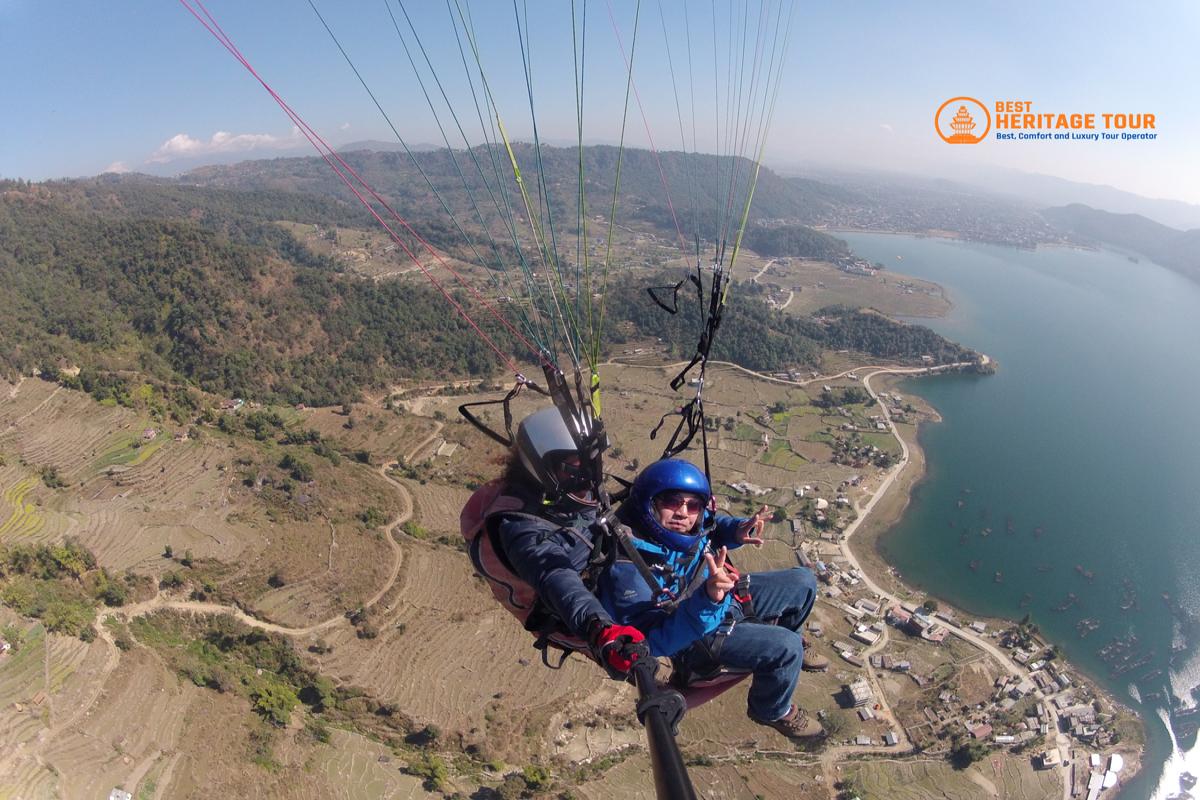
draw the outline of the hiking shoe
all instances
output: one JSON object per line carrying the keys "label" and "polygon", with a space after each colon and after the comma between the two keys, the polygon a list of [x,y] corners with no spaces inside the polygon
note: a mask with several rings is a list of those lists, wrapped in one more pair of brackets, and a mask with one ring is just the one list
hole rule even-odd
{"label": "hiking shoe", "polygon": [[812,672],[824,672],[828,670],[830,666],[830,662],[828,658],[817,653],[805,650],[802,663],[802,670]]}
{"label": "hiking shoe", "polygon": [[762,720],[750,715],[750,719],[757,723],[774,729],[790,739],[797,739],[817,737],[824,733],[822,726],[816,720],[810,719],[804,711],[793,704],[785,716],[777,720],[772,721]]}
{"label": "hiking shoe", "polygon": [[810,643],[807,637],[802,637],[802,643],[804,650],[802,670],[812,672],[824,672],[828,670],[830,665],[829,659],[816,653],[811,651]]}

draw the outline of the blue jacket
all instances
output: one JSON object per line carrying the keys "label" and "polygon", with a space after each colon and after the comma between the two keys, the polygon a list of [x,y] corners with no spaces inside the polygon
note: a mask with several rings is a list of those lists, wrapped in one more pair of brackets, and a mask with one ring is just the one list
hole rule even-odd
{"label": "blue jacket", "polygon": [[567,626],[574,635],[587,640],[590,626],[598,620],[601,625],[612,624],[611,617],[596,597],[584,584],[580,573],[587,567],[592,548],[592,538],[587,528],[595,519],[595,510],[585,510],[576,515],[561,516],[546,512],[536,517],[525,514],[502,515],[497,530],[505,555],[518,575],[535,589],[539,597]]}
{"label": "blue jacket", "polygon": [[[711,602],[702,583],[671,614],[657,606],[654,594],[631,561],[618,556],[617,562],[600,578],[597,592],[603,605],[616,622],[633,626],[645,633],[651,653],[655,656],[672,656],[716,630],[724,620],[732,599],[729,594],[719,603]],[[685,592],[698,572],[708,575],[702,547],[691,553],[672,551],[644,539],[634,538],[635,545],[654,573],[659,585],[668,589],[677,597]],[[745,519],[719,516],[708,538],[714,547],[737,548],[735,533]]]}

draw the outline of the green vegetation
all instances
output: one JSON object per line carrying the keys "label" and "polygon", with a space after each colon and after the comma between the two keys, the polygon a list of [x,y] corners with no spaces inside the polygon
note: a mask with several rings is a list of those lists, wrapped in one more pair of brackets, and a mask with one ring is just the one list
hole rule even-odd
{"label": "green vegetation", "polygon": [[78,635],[91,625],[95,617],[94,600],[85,593],[81,587],[67,582],[52,580],[41,580],[22,575],[6,579],[0,591],[0,601],[24,616],[41,619],[50,631],[71,635]]}
{"label": "green vegetation", "polygon": [[[101,400],[186,417],[190,410],[186,383],[222,395],[326,406],[356,395],[361,387],[395,381],[399,377],[489,373],[496,367],[492,356],[465,322],[446,311],[445,300],[426,284],[365,282],[339,274],[335,263],[312,254],[287,233],[263,218],[261,202],[274,209],[278,218],[321,214],[324,220],[347,216],[324,199],[281,195],[268,200],[258,192],[219,192],[130,181],[108,187],[82,180],[6,192],[0,200],[0,263],[6,277],[0,296],[7,322],[0,330],[0,371],[26,373],[36,368]],[[59,376],[56,363],[79,364],[79,376]]]}
{"label": "green vegetation", "polygon": [[[712,358],[731,361],[754,370],[771,371],[789,368],[817,366],[822,349],[848,349],[885,359],[918,364],[924,354],[932,357],[934,364],[974,361],[976,354],[943,338],[926,328],[894,321],[877,313],[838,306],[824,308],[808,319],[770,309],[765,302],[766,288],[743,282],[731,293],[721,330],[713,345]],[[681,301],[680,314],[670,315],[643,299],[642,285],[631,282],[610,290],[609,311],[615,322],[626,321],[645,335],[661,337],[674,357],[685,358],[693,352],[700,320],[696,303]],[[649,285],[671,282],[668,274],[648,278]]]}
{"label": "green vegetation", "polygon": [[249,695],[256,711],[273,724],[281,727],[286,726],[291,717],[292,712],[299,703],[297,695],[289,686],[268,680],[250,687]]}
{"label": "green vegetation", "polygon": [[449,774],[447,765],[443,759],[437,755],[428,753],[422,753],[407,762],[405,769],[407,773],[423,779],[426,790],[431,791],[443,791],[448,787],[449,779]]}
{"label": "green vegetation", "polygon": [[987,756],[989,749],[984,742],[971,738],[963,738],[956,742],[951,751],[951,763],[958,769],[965,769],[974,763],[981,760]]}
{"label": "green vegetation", "polygon": [[873,446],[884,452],[889,452],[893,454],[899,454],[900,450],[900,446],[896,439],[892,434],[883,432],[868,432],[859,432],[859,440],[861,444],[868,447]]}
{"label": "green vegetation", "polygon": [[813,405],[819,408],[827,409],[845,406],[874,404],[874,400],[866,390],[858,386],[848,386],[822,391],[818,398],[812,401]]}
{"label": "green vegetation", "polygon": [[759,460],[763,463],[779,467],[791,471],[795,471],[807,463],[803,457],[793,452],[787,439],[779,438],[773,438],[766,451]]}
{"label": "green vegetation", "polygon": [[94,555],[76,541],[69,539],[58,545],[20,545],[0,549],[0,601],[24,616],[41,619],[49,631],[85,637],[95,635],[92,627],[98,602],[114,607],[124,604],[136,579],[132,574],[119,580],[97,565]]}
{"label": "green vegetation", "polygon": [[412,520],[408,520],[400,528],[405,534],[414,538],[423,540],[429,538],[431,532]]}
{"label": "green vegetation", "polygon": [[291,477],[300,482],[307,483],[311,482],[314,478],[313,470],[310,464],[303,460],[289,453],[284,456],[278,465],[280,469],[290,472]]}
{"label": "green vegetation", "polygon": [[734,438],[739,441],[760,442],[762,437],[762,431],[747,423],[737,423],[733,431]]}
{"label": "green vegetation", "polygon": [[850,256],[850,249],[845,241],[802,225],[781,225],[769,227],[756,226],[746,229],[745,245],[762,256],[771,257],[792,256],[832,261]]}
{"label": "green vegetation", "polygon": [[[40,367],[44,376],[91,393],[98,401],[144,409],[154,417],[192,418],[204,403],[196,388],[218,395],[287,404],[332,405],[354,398],[365,387],[385,386],[402,379],[490,374],[497,369],[497,360],[466,322],[448,311],[444,298],[422,281],[366,281],[341,273],[338,263],[310,251],[276,220],[367,227],[363,213],[343,204],[320,160],[282,159],[246,168],[288,171],[275,185],[293,185],[325,194],[225,190],[134,178],[67,181],[36,185],[0,180],[0,267],[6,275],[0,298],[8,316],[0,334],[0,372],[27,372]],[[746,284],[734,292],[712,355],[759,370],[816,364],[821,348],[854,349],[879,357],[913,360],[926,353],[939,363],[972,355],[923,328],[901,324],[871,313],[829,308],[810,320],[768,310],[761,287]],[[642,287],[663,280],[649,275],[645,280],[622,281],[609,291],[608,345],[630,336],[661,336],[675,355],[691,355],[700,321],[695,302],[683,302],[680,315],[666,315],[645,297]],[[361,155],[371,178],[384,193],[395,187],[399,212],[418,222],[421,235],[454,254],[473,259],[437,210],[404,188],[405,163],[386,154]],[[759,203],[782,203],[786,192],[777,179],[760,185]],[[477,315],[479,324],[505,348],[527,356],[484,315]],[[547,169],[578,169],[574,154],[548,153]],[[444,154],[421,155],[434,170],[451,168]],[[61,363],[80,366],[78,376],[59,372]],[[605,158],[606,148],[589,148],[588,159]],[[685,180],[678,163],[667,174]]]}
{"label": "green vegetation", "polygon": [[817,430],[805,435],[804,440],[811,442],[832,445],[836,444],[837,440],[828,430]]}
{"label": "green vegetation", "polygon": [[66,485],[59,474],[57,468],[50,466],[44,466],[39,470],[40,476],[43,482],[48,488],[55,489],[62,488]]}
{"label": "green vegetation", "polygon": [[359,520],[369,529],[373,529],[383,526],[388,520],[386,513],[375,506],[369,506],[357,515]]}
{"label": "green vegetation", "polygon": [[247,697],[255,711],[271,725],[284,727],[302,701],[316,713],[325,710],[335,692],[332,684],[325,678],[308,669],[287,639],[250,628],[228,616],[219,616],[196,620],[180,615],[162,611],[135,619],[131,624],[132,635],[139,642],[155,650],[183,677],[196,685],[222,692],[236,692]]}
{"label": "green vegetation", "polygon": [[26,633],[24,629],[11,623],[0,627],[0,638],[9,643],[11,647],[11,653],[14,655],[20,651],[25,642]]}

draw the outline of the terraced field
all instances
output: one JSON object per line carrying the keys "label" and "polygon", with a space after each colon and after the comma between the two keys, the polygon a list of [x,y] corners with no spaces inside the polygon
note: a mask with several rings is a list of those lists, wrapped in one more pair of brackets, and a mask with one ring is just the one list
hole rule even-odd
{"label": "terraced field", "polygon": [[405,546],[405,564],[394,609],[381,620],[379,638],[363,642],[344,629],[328,638],[335,651],[322,659],[322,669],[344,682],[371,687],[378,698],[395,703],[422,723],[435,722],[443,731],[469,733],[487,739],[494,752],[519,754],[542,749],[541,737],[552,717],[570,715],[610,704],[621,690],[617,684],[597,680],[596,670],[574,657],[557,673],[540,666],[530,635],[493,601],[473,575],[467,558],[457,550],[410,543]]}
{"label": "terraced field", "polygon": [[[302,427],[316,430],[348,452],[363,450],[370,452],[374,463],[397,460],[410,451],[413,446],[426,438],[436,428],[436,422],[430,418],[387,411],[373,404],[355,404],[349,417],[342,414],[340,408],[305,409],[298,416]],[[347,423],[353,418],[353,427],[347,428]]]}
{"label": "terraced field", "polygon": [[65,482],[75,483],[88,477],[96,468],[96,461],[107,456],[116,458],[118,443],[128,443],[146,427],[146,420],[128,409],[101,406],[82,392],[61,389],[49,397],[3,438],[5,446],[17,449],[29,464],[55,467]]}
{"label": "terraced field", "polygon": [[31,494],[42,482],[37,476],[25,475],[16,467],[0,469],[0,482],[6,487],[0,495],[0,519],[5,519],[0,525],[0,540],[9,543],[25,542],[35,540],[45,526],[45,517],[33,502],[29,502]]}
{"label": "terraced field", "polygon": [[934,760],[907,762],[868,762],[843,768],[844,774],[855,778],[868,795],[908,800],[917,800],[935,795],[951,800],[986,797],[1000,797],[1024,800],[1057,796],[1060,791],[1060,781],[1053,771],[1034,770],[1027,760],[993,758],[978,763],[966,770],[955,770],[946,761]]}
{"label": "terraced field", "polygon": [[422,484],[412,481],[404,481],[404,485],[408,488],[414,499],[415,507],[414,520],[429,531],[460,536],[459,514],[472,492],[461,486],[450,486],[429,482]]}
{"label": "terraced field", "polygon": [[291,526],[285,531],[270,531],[274,536],[294,539],[298,545],[307,549],[309,558],[297,559],[289,548],[287,554],[273,542],[257,559],[266,570],[258,570],[267,576],[272,564],[288,564],[283,571],[287,581],[284,586],[268,590],[253,599],[252,605],[257,613],[286,625],[304,627],[341,614],[366,602],[386,580],[392,566],[392,552],[384,542],[383,531],[365,531],[353,523],[334,524],[328,520],[316,520],[308,524]]}
{"label": "terraced field", "polygon": [[[32,703],[33,697],[45,687],[46,634],[40,623],[26,628],[25,641],[16,654],[11,654],[0,659],[0,753],[18,756],[24,744],[33,741],[46,726],[42,708]],[[0,768],[0,791],[13,789],[6,781],[4,770]],[[6,760],[0,754],[0,767]],[[22,711],[15,710],[17,705],[21,705]]]}
{"label": "terraced field", "polygon": [[125,784],[138,764],[147,759],[153,761],[162,750],[174,748],[180,740],[190,695],[200,691],[193,688],[186,692],[176,676],[168,672],[150,652],[136,649],[121,654],[120,663],[105,683],[103,697],[68,728],[59,732],[44,750],[44,759],[59,773],[61,794],[66,797],[102,797],[114,786]]}
{"label": "terraced field", "polygon": [[263,535],[231,520],[228,488],[232,480],[229,451],[215,442],[172,442],[163,433],[148,443],[140,438],[147,421],[128,409],[101,406],[86,395],[32,379],[25,381],[15,398],[0,394],[0,447],[31,465],[54,467],[69,487],[59,490],[46,489],[37,475],[11,464],[0,471],[0,539],[12,541],[50,541],[73,535],[95,552],[101,564],[116,572],[129,568],[155,569],[164,543],[203,556],[234,562],[246,548],[261,544]]}
{"label": "terraced field", "polygon": [[[197,441],[139,441],[146,422],[128,410],[100,407],[78,393],[27,380],[15,394],[0,389],[0,453],[12,456],[0,470],[0,542],[78,536],[109,569],[157,574],[178,564],[161,558],[163,545],[228,564],[226,583],[249,609],[282,624],[307,662],[339,684],[360,686],[420,724],[436,723],[444,739],[515,766],[555,757],[603,771],[573,794],[594,798],[654,796],[640,728],[633,717],[634,693],[575,656],[557,673],[541,666],[530,636],[492,600],[460,550],[400,535],[396,547],[380,527],[366,529],[359,513],[373,505],[390,520],[412,518],[433,535],[456,534],[458,512],[470,491],[453,484],[498,471],[503,450],[452,418],[458,397],[419,398],[425,418],[363,403],[346,418],[336,409],[289,411],[296,425],[317,428],[342,451],[369,450],[372,466],[314,458],[313,503],[305,520],[259,501],[244,465],[274,469],[281,447],[206,434]],[[148,649],[117,650],[106,628],[91,646],[33,629],[24,650],[0,665],[0,797],[103,797],[115,785],[144,797],[248,796],[302,798],[430,797],[419,780],[401,772],[401,758],[363,736],[335,729],[331,744],[319,744],[302,729],[303,708],[286,729],[272,729],[252,714],[244,697],[183,684]],[[749,502],[791,503],[798,467],[807,481],[835,486],[853,470],[828,464],[828,446],[808,440],[825,422],[806,408],[804,391],[714,366],[706,401],[713,416],[757,415],[781,400],[805,410],[775,416],[771,448],[720,429],[710,437],[714,470],[721,483],[745,479],[775,489],[762,499],[729,494],[736,514]],[[819,759],[745,718],[745,683],[688,715],[680,738],[702,796],[826,798],[834,780]],[[845,764],[871,796],[927,797],[935,785],[948,797],[1055,795],[1055,782],[1007,760],[957,774],[941,763],[903,760]],[[650,463],[666,441],[644,436],[673,402],[689,399],[663,387],[675,370],[605,367],[605,416],[614,427],[615,467]],[[748,571],[791,566],[790,533],[777,524],[769,528],[767,547],[739,554],[738,565]],[[834,709],[834,694],[853,676],[838,663],[827,675],[806,675],[796,696],[808,709]],[[360,639],[341,612],[378,595],[370,621],[378,636]],[[395,483],[380,475],[379,464],[408,455],[417,478]],[[70,485],[53,490],[18,459],[56,467]],[[165,602],[203,614],[224,608],[166,595],[137,608]],[[451,457],[433,455],[441,438],[461,445]],[[27,701],[43,686],[50,690],[45,704],[31,710]],[[469,777],[452,787],[467,796],[480,787]],[[320,656],[303,651],[317,639],[332,647]],[[540,403],[524,397],[514,412],[519,417]],[[77,453],[60,438],[84,443]],[[274,569],[282,581],[267,585]],[[815,612],[828,623],[829,608]]]}
{"label": "terraced field", "polygon": [[55,395],[59,387],[55,384],[31,378],[24,378],[16,384],[0,383],[0,439],[13,432],[25,416],[37,409]]}
{"label": "terraced field", "polygon": [[423,789],[421,779],[401,773],[387,748],[360,736],[342,731],[336,731],[327,747],[320,748],[313,756],[311,773],[318,784],[313,790],[286,794],[290,798],[320,800],[327,798],[342,800],[371,800],[375,798],[442,798],[442,793],[429,793]]}

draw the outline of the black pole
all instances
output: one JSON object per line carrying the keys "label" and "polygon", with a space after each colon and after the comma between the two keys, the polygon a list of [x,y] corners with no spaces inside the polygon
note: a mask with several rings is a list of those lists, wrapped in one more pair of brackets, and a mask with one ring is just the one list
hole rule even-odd
{"label": "black pole", "polygon": [[658,663],[646,653],[633,664],[631,671],[639,692],[638,717],[645,727],[658,800],[696,800],[697,796],[690,780],[675,738],[675,730],[686,709],[684,698],[676,691],[658,687],[655,680]]}

